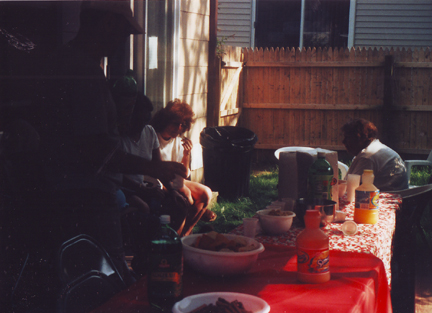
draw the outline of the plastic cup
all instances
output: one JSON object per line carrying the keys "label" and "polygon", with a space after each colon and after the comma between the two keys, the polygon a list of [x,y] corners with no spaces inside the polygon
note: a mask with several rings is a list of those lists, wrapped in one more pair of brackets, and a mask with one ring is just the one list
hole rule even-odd
{"label": "plastic cup", "polygon": [[289,198],[283,198],[282,200],[285,204],[285,210],[288,211],[293,211],[296,201],[295,199]]}
{"label": "plastic cup", "polygon": [[244,236],[251,238],[254,238],[257,232],[258,220],[259,222],[258,218],[243,218],[243,226]]}
{"label": "plastic cup", "polygon": [[342,211],[336,210],[335,219],[334,221],[337,222],[341,222],[345,221],[347,213]]}
{"label": "plastic cup", "polygon": [[361,176],[356,174],[348,174],[347,177],[347,199],[349,202],[353,202],[355,199],[355,190],[360,184],[360,180]]}
{"label": "plastic cup", "polygon": [[338,185],[338,190],[339,198],[342,198],[346,192],[347,188],[347,181],[345,180],[339,180]]}
{"label": "plastic cup", "polygon": [[356,223],[355,222],[351,220],[347,220],[342,224],[341,229],[345,236],[346,235],[355,235],[357,232],[357,228],[358,228]]}

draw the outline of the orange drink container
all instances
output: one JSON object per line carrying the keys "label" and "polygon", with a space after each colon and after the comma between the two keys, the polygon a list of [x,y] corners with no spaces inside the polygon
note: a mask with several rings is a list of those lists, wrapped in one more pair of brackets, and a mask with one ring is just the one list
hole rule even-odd
{"label": "orange drink container", "polygon": [[304,217],[305,225],[305,229],[298,235],[296,240],[297,256],[297,277],[301,282],[308,283],[322,283],[330,280],[329,259],[329,239],[327,234],[320,229],[320,212],[316,210],[307,210]]}
{"label": "orange drink container", "polygon": [[380,192],[377,187],[373,185],[374,176],[372,170],[364,170],[362,177],[362,183],[355,191],[355,200],[354,221],[359,224],[376,224],[378,220],[379,202],[378,204],[379,196]]}

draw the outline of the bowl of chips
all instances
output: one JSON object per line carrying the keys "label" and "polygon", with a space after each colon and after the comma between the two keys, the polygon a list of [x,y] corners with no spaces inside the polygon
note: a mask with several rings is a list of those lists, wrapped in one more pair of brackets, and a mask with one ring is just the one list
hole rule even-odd
{"label": "bowl of chips", "polygon": [[283,211],[279,209],[275,209],[269,208],[271,209],[266,209],[258,211],[257,212],[260,222],[262,228],[265,234],[274,235],[278,235],[282,234],[286,232],[291,228],[293,222],[293,218],[297,215],[291,211]]}
{"label": "bowl of chips", "polygon": [[260,243],[252,238],[231,234],[221,234],[213,231],[206,234],[194,234],[182,238],[184,260],[185,264],[194,270],[207,275],[216,276],[228,276],[242,274],[248,272],[256,262],[258,255],[264,251],[264,246]]}

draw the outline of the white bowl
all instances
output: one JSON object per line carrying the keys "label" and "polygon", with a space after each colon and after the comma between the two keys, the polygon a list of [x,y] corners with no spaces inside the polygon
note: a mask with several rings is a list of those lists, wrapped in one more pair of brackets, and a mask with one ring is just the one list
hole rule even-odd
{"label": "white bowl", "polygon": [[258,297],[246,294],[229,292],[213,292],[211,293],[207,293],[199,294],[187,297],[180,301],[176,303],[172,309],[173,313],[185,313],[190,312],[195,309],[204,304],[208,305],[211,304],[215,304],[218,298],[223,298],[228,301],[231,302],[235,300],[242,302],[246,310],[255,313],[267,313],[270,311],[270,307],[267,302],[262,299]]}
{"label": "white bowl", "polygon": [[267,215],[273,209],[265,209],[263,210],[257,211],[258,217],[259,217],[261,226],[264,232],[271,235],[278,235],[282,234],[286,232],[290,229],[292,225],[293,219],[296,215],[293,211],[283,211],[284,213],[288,213],[288,215],[277,216],[273,215]]}
{"label": "white bowl", "polygon": [[242,252],[227,252],[211,251],[192,247],[192,245],[201,234],[194,234],[182,238],[181,240],[183,245],[183,254],[185,263],[195,270],[204,274],[215,276],[224,276],[242,274],[248,272],[257,260],[259,254],[264,251],[264,246],[260,243],[252,238],[230,234],[222,234],[229,240],[239,237],[246,241],[248,245],[254,245],[256,248],[250,251]]}

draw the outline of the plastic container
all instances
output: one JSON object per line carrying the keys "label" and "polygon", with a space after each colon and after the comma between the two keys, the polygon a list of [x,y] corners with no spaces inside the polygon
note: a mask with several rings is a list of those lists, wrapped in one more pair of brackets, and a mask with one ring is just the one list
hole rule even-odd
{"label": "plastic container", "polygon": [[362,183],[355,191],[355,200],[354,221],[358,224],[376,224],[378,221],[379,201],[379,195],[380,191],[377,187],[373,185],[374,177],[372,170],[364,170],[362,177]]}
{"label": "plastic container", "polygon": [[230,200],[249,195],[249,187],[251,163],[253,148],[258,139],[255,133],[245,128],[232,126],[222,126],[218,127],[205,127],[200,134],[200,140],[203,150],[203,154],[204,176],[205,184],[213,190],[219,192],[219,196]]}
{"label": "plastic container", "polygon": [[314,162],[310,167],[308,171],[308,179],[307,198],[313,202],[318,203],[322,200],[332,200],[332,190],[331,186],[337,182],[333,182],[334,175],[333,174],[333,169],[331,165],[325,158],[325,153],[321,152],[317,152],[317,158]]}
{"label": "plastic container", "polygon": [[170,219],[170,215],[162,215],[160,218],[161,226],[150,241],[149,263],[148,286],[148,296],[150,304],[162,311],[171,312],[171,308],[176,302],[181,300],[183,291],[183,256],[182,245],[180,237],[169,225]]}
{"label": "plastic container", "polygon": [[330,280],[329,257],[329,238],[327,234],[320,229],[320,212],[315,210],[306,210],[305,217],[304,215],[305,228],[297,237],[296,241],[297,255],[297,278],[304,283],[323,283]]}

